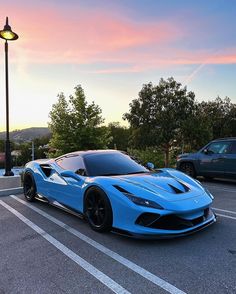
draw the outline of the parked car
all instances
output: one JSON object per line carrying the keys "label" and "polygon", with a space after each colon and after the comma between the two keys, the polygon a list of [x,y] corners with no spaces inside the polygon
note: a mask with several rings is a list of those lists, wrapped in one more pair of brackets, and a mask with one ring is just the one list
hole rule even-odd
{"label": "parked car", "polygon": [[[213,195],[197,181],[174,169],[160,169],[151,171],[138,163],[126,154],[115,150],[101,150],[99,151],[80,151],[64,155],[55,159],[44,159],[29,162],[26,166],[23,184],[25,197],[28,201],[39,200],[46,202],[65,210],[78,214],[86,219],[92,229],[98,232],[113,231],[130,236],[143,237],[173,237],[185,235],[198,231],[214,223],[216,219],[211,207]],[[149,162],[149,168],[153,167]]]}
{"label": "parked car", "polygon": [[215,177],[224,178],[229,178],[236,179],[236,140],[235,136],[230,138],[222,138],[214,140],[209,143],[197,152],[195,153],[190,153],[182,154],[177,157],[177,169],[187,174],[192,177],[203,176],[208,179],[211,179]]}

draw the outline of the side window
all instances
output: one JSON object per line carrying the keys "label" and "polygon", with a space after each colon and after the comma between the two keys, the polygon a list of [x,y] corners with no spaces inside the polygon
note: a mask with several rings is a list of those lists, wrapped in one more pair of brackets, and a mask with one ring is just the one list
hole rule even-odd
{"label": "side window", "polygon": [[223,154],[228,153],[230,152],[230,148],[231,142],[214,142],[209,145],[207,149],[208,149],[208,153],[211,154]]}
{"label": "side window", "polygon": [[231,143],[230,152],[228,153],[232,154],[236,154],[236,141],[232,141]]}
{"label": "side window", "polygon": [[71,156],[60,158],[61,159],[57,160],[57,164],[61,167],[66,170],[70,170],[82,175],[85,175],[85,167],[83,161],[81,157],[77,155],[78,156]]}
{"label": "side window", "polygon": [[51,175],[52,171],[52,169],[50,165],[48,164],[41,164],[40,166],[42,170],[46,177],[49,177]]}

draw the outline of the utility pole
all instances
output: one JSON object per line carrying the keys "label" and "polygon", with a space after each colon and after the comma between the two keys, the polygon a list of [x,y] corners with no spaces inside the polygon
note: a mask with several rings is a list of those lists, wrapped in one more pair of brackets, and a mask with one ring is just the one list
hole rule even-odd
{"label": "utility pole", "polygon": [[32,141],[32,149],[31,147],[32,152],[31,157],[32,157],[32,161],[34,161],[34,156],[35,158],[34,153],[34,141]]}

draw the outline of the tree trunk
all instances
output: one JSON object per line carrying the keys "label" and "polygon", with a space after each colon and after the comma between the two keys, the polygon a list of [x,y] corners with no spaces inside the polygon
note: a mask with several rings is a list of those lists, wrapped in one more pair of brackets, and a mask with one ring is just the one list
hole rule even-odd
{"label": "tree trunk", "polygon": [[166,146],[165,149],[165,167],[169,167],[169,146]]}

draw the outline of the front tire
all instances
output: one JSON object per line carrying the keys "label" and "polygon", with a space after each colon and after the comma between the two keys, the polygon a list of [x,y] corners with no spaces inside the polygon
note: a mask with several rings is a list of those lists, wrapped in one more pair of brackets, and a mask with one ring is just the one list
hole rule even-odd
{"label": "front tire", "polygon": [[186,174],[193,178],[196,178],[196,172],[194,167],[192,163],[190,162],[185,162],[181,164],[180,167],[180,171],[181,171]]}
{"label": "front tire", "polygon": [[111,230],[113,217],[112,216],[112,210],[110,202],[107,196],[104,191],[97,187],[91,187],[87,192],[85,196],[84,203],[84,213],[87,219],[90,226],[94,231],[101,232],[108,232]]}
{"label": "front tire", "polygon": [[26,172],[24,176],[23,185],[23,189],[25,197],[27,201],[32,202],[34,201],[37,194],[37,191],[35,181],[33,176],[30,172]]}

